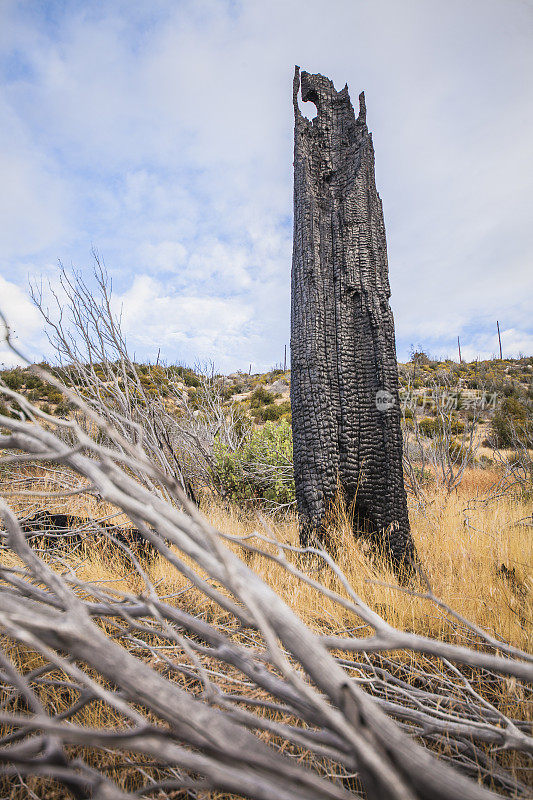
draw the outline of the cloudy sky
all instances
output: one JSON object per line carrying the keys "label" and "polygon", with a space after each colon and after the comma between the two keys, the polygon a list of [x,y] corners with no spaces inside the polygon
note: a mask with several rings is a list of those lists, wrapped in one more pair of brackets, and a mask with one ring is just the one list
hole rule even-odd
{"label": "cloudy sky", "polygon": [[[330,76],[339,90],[347,81],[353,99],[364,88],[375,149],[378,189],[383,200],[399,358],[407,359],[411,344],[434,354],[455,356],[456,338],[460,334],[464,357],[489,356],[497,352],[496,319],[500,319],[504,352],[533,354],[532,296],[533,0],[136,0],[0,0],[0,306],[8,316],[20,343],[35,359],[47,354],[42,322],[27,298],[28,280],[56,281],[58,260],[90,274],[92,246],[98,249],[109,270],[131,350],[141,358],[154,359],[158,350],[169,363],[213,360],[220,370],[265,369],[280,361],[288,338],[292,220],[292,81],[294,65]],[[10,356],[0,348],[0,362],[10,363]]]}

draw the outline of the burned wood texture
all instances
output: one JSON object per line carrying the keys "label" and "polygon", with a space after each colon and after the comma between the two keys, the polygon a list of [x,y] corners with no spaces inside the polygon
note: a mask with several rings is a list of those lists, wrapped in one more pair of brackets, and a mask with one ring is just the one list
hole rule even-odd
{"label": "burned wood texture", "polygon": [[[291,345],[291,394],[296,492],[303,542],[315,535],[327,542],[325,519],[339,488],[348,504],[355,504],[354,526],[378,537],[395,561],[410,560],[413,552],[402,469],[402,442],[393,316],[389,303],[390,293],[384,220],[381,200],[375,186],[373,139],[367,128],[364,93],[359,96],[359,112],[356,118],[346,85],[339,93],[327,77],[301,72],[296,68],[293,89],[295,124],[294,165],[294,238],[292,276]],[[297,103],[300,86],[302,99],[316,104],[317,116],[311,121],[302,115]]]}

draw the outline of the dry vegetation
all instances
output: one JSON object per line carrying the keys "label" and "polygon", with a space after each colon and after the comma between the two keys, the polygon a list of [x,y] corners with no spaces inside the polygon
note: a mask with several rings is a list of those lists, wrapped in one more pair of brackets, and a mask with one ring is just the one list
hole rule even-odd
{"label": "dry vegetation", "polygon": [[[533,592],[531,573],[533,549],[531,506],[529,498],[495,491],[500,475],[496,470],[469,469],[458,491],[449,494],[436,487],[429,495],[427,505],[413,504],[410,513],[417,549],[436,597],[494,637],[529,653],[533,650],[531,619]],[[395,628],[477,648],[481,643],[472,630],[427,599],[406,592],[385,564],[351,534],[349,512],[339,504],[332,519],[337,547],[337,562],[356,594]],[[287,572],[285,568],[257,552],[243,552],[247,565],[270,585],[313,631],[327,635],[370,635],[371,629],[362,623],[354,629],[354,614]],[[104,591],[138,597],[146,590],[143,578],[124,554],[109,542],[89,536],[81,545],[44,556],[56,569]],[[140,563],[160,597],[221,628],[233,625],[228,614],[202,594],[160,554],[140,554]],[[297,522],[291,513],[275,518],[261,518],[237,506],[206,498],[202,508],[212,525],[222,532],[257,546],[252,534],[261,531],[288,545],[298,547]],[[510,719],[533,722],[531,697],[521,682],[511,677],[495,680],[493,675],[463,667],[460,674],[470,679],[472,689]],[[158,770],[150,768],[150,758],[85,747],[69,751],[83,754],[86,764],[102,769],[119,786],[131,792],[142,785],[147,774],[157,780]],[[421,675],[440,673],[453,697],[457,682],[452,666],[430,656],[403,651],[387,655],[368,655],[368,665],[384,668],[415,686]],[[2,492],[21,514],[32,510],[28,498],[19,492],[34,489],[45,492],[58,487],[58,471],[28,466],[3,478]],[[3,798],[61,798],[71,796],[55,782],[34,777],[18,777],[3,783]],[[118,513],[116,508],[87,496],[47,501],[49,510],[84,518],[101,518]],[[530,785],[530,764],[521,752],[493,753],[488,745],[482,745],[488,756],[486,770],[505,768],[519,786]],[[71,717],[72,721],[94,730],[124,725],[123,717],[103,702],[96,699]],[[318,558],[295,556],[293,561],[326,587],[347,596],[337,576]],[[63,686],[45,685],[37,691],[44,705],[58,713],[67,710],[79,695]],[[239,692],[258,699],[266,695],[243,682],[237,670],[226,669],[217,683],[229,694]],[[24,674],[44,663],[40,655],[10,641],[6,651]],[[172,678],[197,695],[202,689],[194,670],[185,670]],[[332,769],[303,748],[288,749],[320,773]],[[171,792],[160,797],[230,797],[216,792]],[[350,673],[373,693],[371,676],[354,667]],[[3,552],[2,565],[10,568],[21,562],[14,554]],[[289,715],[265,710],[259,713],[273,720],[291,720]],[[485,783],[502,792],[502,784],[485,773]],[[442,740],[429,745],[446,756]],[[102,623],[109,636],[115,636],[114,624]],[[206,670],[218,668],[207,657],[203,663]],[[155,665],[162,666],[155,650],[150,661]],[[64,486],[67,473],[61,469],[59,482]],[[242,555],[242,543],[230,547]],[[275,742],[276,738],[263,731],[261,736]],[[265,552],[275,553],[275,548],[263,545]],[[130,642],[129,651],[136,653],[136,646]],[[58,669],[55,677],[66,679]]]}
{"label": "dry vegetation", "polygon": [[[352,512],[339,501],[330,518],[330,555],[316,548],[300,549],[294,507],[288,373],[277,369],[265,375],[201,376],[189,368],[134,364],[111,312],[106,275],[98,272],[100,295],[94,298],[80,278],[63,277],[78,337],[46,317],[60,361],[53,377],[33,367],[2,373],[0,507],[5,527],[0,554],[0,623],[4,632],[0,654],[1,799],[95,797],[99,800],[253,797],[259,800],[346,800],[365,796],[372,800],[480,800],[498,796],[527,797],[531,786],[532,660],[532,444],[533,358],[455,365],[415,353],[410,364],[400,366],[407,479],[413,534],[422,568],[419,576],[394,574],[366,538],[353,536]],[[26,541],[10,509],[22,520],[42,509],[71,516],[69,541],[34,536]],[[108,521],[137,532],[128,545],[101,524]],[[487,391],[495,398],[491,405],[478,404]],[[201,499],[202,517],[190,499]],[[457,402],[449,409],[442,404],[450,396]]]}

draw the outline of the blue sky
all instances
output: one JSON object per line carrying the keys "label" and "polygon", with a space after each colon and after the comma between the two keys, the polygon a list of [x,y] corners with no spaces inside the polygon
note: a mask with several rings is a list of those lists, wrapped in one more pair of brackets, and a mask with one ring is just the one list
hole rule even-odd
{"label": "blue sky", "polygon": [[[330,76],[339,89],[347,82],[353,99],[364,89],[376,154],[376,176],[384,207],[398,356],[406,360],[412,343],[435,355],[454,355],[459,334],[464,358],[488,357],[497,352],[496,319],[500,320],[504,350],[508,355],[533,354],[532,296],[533,4],[530,0],[266,0],[150,0],[97,2],[0,0],[0,302],[25,350],[35,359],[49,353],[40,318],[27,297],[28,280],[56,283],[58,259],[90,274],[92,246],[97,248],[108,266],[130,347],[139,358],[154,359],[159,348],[166,362],[214,361],[219,370],[266,369],[282,359],[284,344],[289,341],[289,304],[292,237],[292,80],[294,65]],[[0,361],[11,363],[11,356],[0,348]]]}

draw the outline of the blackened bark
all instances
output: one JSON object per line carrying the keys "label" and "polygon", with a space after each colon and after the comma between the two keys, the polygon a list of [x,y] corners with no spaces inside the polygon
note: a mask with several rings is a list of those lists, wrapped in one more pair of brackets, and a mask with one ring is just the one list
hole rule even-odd
{"label": "blackened bark", "polygon": [[301,77],[297,66],[293,86],[295,125],[294,173],[294,240],[292,278],[291,349],[291,393],[296,493],[303,543],[315,535],[327,543],[326,515],[340,488],[348,505],[355,502],[354,526],[380,539],[395,562],[411,560],[413,554],[402,468],[402,442],[393,316],[389,304],[390,294],[384,221],[381,201],[375,187],[373,143],[367,128],[364,94],[359,96],[360,110],[356,119],[346,86],[338,93],[328,77],[301,73],[302,100],[315,102],[318,114],[311,122],[299,110],[297,98]]}

